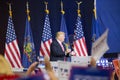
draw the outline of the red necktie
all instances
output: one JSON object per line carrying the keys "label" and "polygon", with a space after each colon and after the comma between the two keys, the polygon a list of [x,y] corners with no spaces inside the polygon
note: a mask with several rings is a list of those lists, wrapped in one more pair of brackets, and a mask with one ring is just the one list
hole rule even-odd
{"label": "red necktie", "polygon": [[64,52],[64,48],[61,42],[60,44],[62,49]]}

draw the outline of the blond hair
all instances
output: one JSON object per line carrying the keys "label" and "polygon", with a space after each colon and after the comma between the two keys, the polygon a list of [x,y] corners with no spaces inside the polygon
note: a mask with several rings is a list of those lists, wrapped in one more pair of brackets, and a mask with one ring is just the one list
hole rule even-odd
{"label": "blond hair", "polygon": [[4,57],[4,56],[0,54],[0,67],[1,71],[0,69],[0,74],[10,74],[8,75],[13,74],[12,69],[8,62]]}
{"label": "blond hair", "polygon": [[65,35],[65,33],[61,31],[60,31],[56,33],[56,38],[57,38],[61,35]]}

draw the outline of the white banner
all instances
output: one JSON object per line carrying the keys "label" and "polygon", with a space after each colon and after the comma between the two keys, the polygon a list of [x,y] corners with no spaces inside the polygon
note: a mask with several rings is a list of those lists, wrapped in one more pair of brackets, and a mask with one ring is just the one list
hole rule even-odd
{"label": "white banner", "polygon": [[108,29],[93,43],[92,48],[92,56],[96,61],[100,59],[104,54],[108,49],[109,51],[109,47],[107,43]]}

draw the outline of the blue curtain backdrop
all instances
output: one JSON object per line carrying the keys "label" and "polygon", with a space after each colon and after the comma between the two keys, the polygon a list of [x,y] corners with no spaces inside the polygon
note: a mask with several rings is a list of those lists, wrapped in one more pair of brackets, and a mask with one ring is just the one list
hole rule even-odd
{"label": "blue curtain backdrop", "polygon": [[[98,17],[98,19],[101,24],[102,27],[103,25],[103,29],[104,31],[105,27],[109,27],[110,31],[109,29],[108,43],[110,47],[109,53],[118,52],[120,52],[120,43],[119,45],[120,37],[119,33],[120,34],[119,30],[120,26],[119,21],[120,23],[120,15],[119,17],[120,12],[120,8],[118,7],[120,2],[119,0],[97,0],[97,5],[98,9],[97,11],[99,19]],[[24,36],[26,17],[26,2],[27,0],[0,0],[0,42],[4,45],[0,45],[0,50],[3,51],[4,46],[5,36],[7,25],[7,20],[9,15],[8,12],[8,7],[7,2],[10,1],[12,2],[13,22],[15,27],[16,34],[18,38],[18,44],[20,48],[21,53],[24,53],[22,52],[23,48]],[[35,47],[37,54],[39,53],[40,43],[43,29],[45,13],[44,11],[45,9],[44,0],[28,0],[29,3],[30,14],[31,18],[31,22],[30,22],[33,35],[33,38],[35,43]],[[83,27],[84,34],[86,39],[87,46],[89,55],[90,55],[91,51],[91,28],[92,24],[93,6],[93,0],[77,0],[78,1],[82,1],[81,8],[81,20]],[[61,18],[60,5],[61,0],[47,0],[48,2],[48,8],[50,12],[49,16],[50,20],[51,27],[53,38],[55,37],[55,33],[60,29]],[[77,7],[76,0],[67,0],[63,0],[64,7],[65,13],[66,11],[65,15],[66,23],[68,31],[68,35],[72,35],[76,21],[77,15]]]}
{"label": "blue curtain backdrop", "polygon": [[101,33],[107,28],[109,28],[108,40],[108,44],[110,48],[108,52],[106,53],[111,53],[120,52],[120,43],[119,45],[120,37],[120,9],[119,4],[120,6],[119,2],[120,4],[120,0],[97,0],[97,5],[96,3],[97,10],[98,22],[99,22],[102,29]]}

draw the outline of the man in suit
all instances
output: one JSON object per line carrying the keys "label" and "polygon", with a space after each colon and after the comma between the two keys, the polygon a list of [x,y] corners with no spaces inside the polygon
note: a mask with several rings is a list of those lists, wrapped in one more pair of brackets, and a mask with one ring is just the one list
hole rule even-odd
{"label": "man in suit", "polygon": [[59,61],[57,60],[64,61],[66,56],[67,57],[68,57],[70,52],[71,52],[71,50],[67,48],[66,47],[64,43],[63,44],[65,37],[65,33],[60,31],[61,32],[57,32],[56,35],[56,39],[51,43],[50,50],[51,50],[50,53],[51,51],[50,56],[50,61]]}

